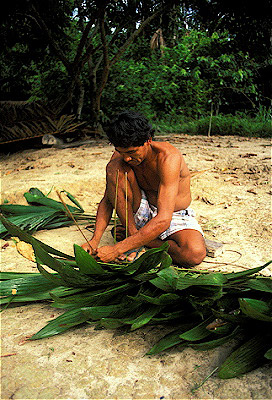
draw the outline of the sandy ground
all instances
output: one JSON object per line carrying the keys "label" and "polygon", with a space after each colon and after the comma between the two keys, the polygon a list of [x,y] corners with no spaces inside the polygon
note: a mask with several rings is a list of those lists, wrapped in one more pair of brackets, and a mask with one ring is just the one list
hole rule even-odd
{"label": "sandy ground", "polygon": [[[267,365],[237,379],[221,380],[214,374],[198,390],[193,389],[210,374],[229,352],[230,345],[211,351],[197,352],[191,349],[181,351],[177,348],[153,357],[143,356],[155,342],[167,332],[167,328],[147,327],[123,336],[114,331],[95,331],[91,325],[73,329],[64,334],[34,342],[24,342],[24,338],[31,335],[44,326],[46,322],[60,315],[61,311],[51,308],[49,304],[41,303],[10,308],[1,314],[2,362],[1,399],[212,399],[272,399],[272,369]],[[215,258],[206,258],[199,268],[217,271],[236,271],[261,265],[271,258],[271,201],[270,168],[271,157],[269,140],[232,137],[215,137],[209,138],[197,136],[176,136],[163,137],[179,148],[192,172],[201,172],[192,178],[193,206],[207,238],[224,243],[223,254]],[[94,213],[103,194],[105,181],[105,166],[114,149],[106,142],[100,141],[78,147],[61,149],[49,148],[24,150],[10,155],[1,154],[2,174],[2,203],[6,198],[10,203],[26,204],[22,195],[32,187],[37,187],[46,194],[52,189],[51,196],[57,200],[55,189],[67,190],[79,200],[86,212]],[[75,227],[38,232],[34,235],[44,242],[68,253],[72,253],[73,243],[82,244],[83,240]],[[3,271],[36,271],[35,265],[18,254],[12,242],[1,240]],[[104,236],[102,244],[113,242],[108,230]],[[267,276],[272,276],[272,271],[268,266],[262,273]]]}

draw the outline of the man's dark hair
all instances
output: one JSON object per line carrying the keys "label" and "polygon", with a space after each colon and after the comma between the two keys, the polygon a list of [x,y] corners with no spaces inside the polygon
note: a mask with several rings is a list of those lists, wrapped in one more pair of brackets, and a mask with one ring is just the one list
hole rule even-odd
{"label": "man's dark hair", "polygon": [[127,110],[118,114],[113,120],[109,126],[106,133],[111,143],[116,147],[121,147],[125,148],[142,146],[145,142],[153,137],[155,131],[152,126],[144,116],[137,112]]}

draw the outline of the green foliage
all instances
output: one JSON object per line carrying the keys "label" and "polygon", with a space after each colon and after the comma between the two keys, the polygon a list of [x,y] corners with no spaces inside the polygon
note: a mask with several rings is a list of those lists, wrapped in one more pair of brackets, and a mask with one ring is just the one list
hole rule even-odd
{"label": "green foliage", "polygon": [[[49,0],[45,2],[16,0],[7,4],[2,12],[0,31],[4,50],[0,56],[2,100],[17,100],[50,102],[57,99],[60,108],[92,122],[94,126],[105,122],[117,112],[125,108],[131,108],[140,110],[159,127],[168,131],[168,125],[176,126],[179,120],[206,118],[212,105],[215,113],[233,114],[237,111],[256,110],[259,105],[267,108],[270,104],[271,92],[269,81],[271,74],[270,34],[271,18],[267,2],[263,2],[265,13],[256,13],[253,5],[234,6],[225,0],[202,2],[168,2],[159,0],[150,2],[125,2],[69,1]],[[160,25],[166,45],[151,51],[150,40]],[[136,41],[133,33],[145,20],[149,20]],[[161,15],[150,18],[161,6],[167,7]],[[20,131],[31,129],[25,123]],[[123,45],[128,51],[123,54]]]}
{"label": "green foliage", "polygon": [[[268,109],[265,113],[262,109],[256,116],[251,116],[245,113],[236,113],[236,115],[228,114],[227,115],[221,114],[212,116],[211,123],[211,135],[231,136],[233,135],[251,137],[260,137],[267,138],[271,137],[272,131],[271,117]],[[209,130],[210,116],[191,119],[181,116],[173,117],[164,117],[160,120],[156,120],[153,124],[156,130],[156,134],[159,135],[169,134],[173,133],[195,135],[207,135]]]}
{"label": "green foliage", "polygon": [[32,60],[28,69],[29,75],[26,80],[31,89],[29,92],[29,97],[28,101],[38,101],[49,102],[53,99],[59,98],[64,95],[66,90],[69,85],[69,77],[66,70],[61,61],[57,60],[48,54],[46,54],[43,60],[36,62]]}
{"label": "green foliage", "polygon": [[[260,267],[236,273],[212,273],[204,271],[184,270],[169,264],[168,244],[164,243],[160,248],[147,250],[139,259],[130,263],[108,264],[95,261],[92,256],[75,246],[75,257],[71,261],[63,253],[59,259],[57,251],[40,242],[2,217],[2,222],[9,232],[32,244],[35,254],[38,268],[41,274],[26,274],[2,273],[0,288],[1,303],[7,307],[10,303],[46,300],[52,299],[54,307],[65,309],[64,313],[52,321],[32,336],[31,340],[41,339],[65,332],[70,328],[87,322],[99,328],[115,329],[121,327],[132,331],[148,324],[158,324],[167,323],[168,327],[174,325],[176,329],[161,338],[146,354],[153,355],[177,345],[198,350],[209,350],[235,339],[238,347],[230,354],[219,368],[218,376],[224,379],[238,376],[262,365],[271,358],[272,322],[271,284],[265,278],[254,275],[269,265],[272,261]],[[45,270],[43,265],[55,272]]]}
{"label": "green foliage", "polygon": [[[56,228],[64,226],[69,226],[75,222],[68,216],[63,204],[46,196],[37,188],[32,188],[23,195],[29,204],[30,205],[4,204],[0,204],[0,212],[14,224],[27,232],[34,232],[38,230]],[[76,199],[69,193],[66,192],[65,193],[70,200],[77,207],[66,204],[69,210],[72,214],[75,220],[94,220],[94,217],[84,213],[83,209]],[[3,238],[9,234],[4,225],[0,222],[0,237]],[[14,237],[18,235],[13,233]]]}
{"label": "green foliage", "polygon": [[236,2],[227,0],[211,0],[207,1],[196,1],[190,2],[194,10],[193,17],[197,25],[211,32],[215,29],[222,31],[226,29],[236,36],[235,41],[232,45],[232,51],[234,52],[240,49],[246,49],[256,59],[264,61],[271,55],[271,45],[270,41],[272,17],[271,10],[271,2],[264,0],[259,0],[257,10],[255,3],[242,0]]}
{"label": "green foliage", "polygon": [[[271,119],[263,120],[257,116],[258,117],[251,117],[245,114],[229,115],[221,115],[213,116],[211,126],[211,135],[234,135],[252,137],[271,137],[272,130]],[[207,134],[209,129],[210,117],[204,117],[199,119],[195,119],[190,121],[180,122],[177,126],[176,132],[190,134]],[[171,126],[168,125],[168,130],[171,130]]]}
{"label": "green foliage", "polygon": [[256,100],[257,90],[254,83],[255,71],[255,65],[246,54],[239,52],[235,54],[230,52],[230,42],[233,40],[227,32],[219,34],[215,33],[210,35],[206,32],[192,30],[187,34],[182,36],[178,44],[172,48],[165,47],[163,55],[154,52],[139,60],[134,55],[134,49],[130,49],[126,56],[113,69],[109,83],[104,92],[104,98],[102,108],[107,104],[107,110],[117,109],[132,108],[140,110],[153,120],[158,122],[167,115],[168,120],[192,117],[196,118],[207,115],[210,109],[210,103],[213,102],[216,107],[228,105],[231,101],[234,93],[247,105]]}

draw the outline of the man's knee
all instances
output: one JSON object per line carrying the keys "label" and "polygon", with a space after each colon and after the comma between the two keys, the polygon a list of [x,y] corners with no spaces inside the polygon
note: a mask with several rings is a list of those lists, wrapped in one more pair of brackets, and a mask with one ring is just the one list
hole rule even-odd
{"label": "man's knee", "polygon": [[206,247],[204,239],[200,232],[193,230],[182,230],[169,237],[177,244],[172,246],[172,252],[170,248],[171,257],[173,255],[173,261],[181,265],[194,266],[200,264],[204,259],[206,255]]}
{"label": "man's knee", "polygon": [[198,265],[203,261],[206,256],[206,248],[204,244],[202,245],[196,245],[192,244],[190,247],[189,252],[189,261],[192,266]]}
{"label": "man's knee", "polygon": [[198,265],[203,261],[206,256],[206,249],[204,239],[202,244],[202,241],[196,242],[198,243],[194,242],[193,241],[182,245],[179,248],[176,255],[176,262],[181,265],[186,266],[192,267]]}

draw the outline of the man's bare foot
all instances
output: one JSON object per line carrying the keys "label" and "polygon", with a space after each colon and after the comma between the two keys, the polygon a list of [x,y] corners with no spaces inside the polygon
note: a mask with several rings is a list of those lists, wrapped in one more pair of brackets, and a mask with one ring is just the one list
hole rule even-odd
{"label": "man's bare foot", "polygon": [[122,255],[118,257],[118,260],[122,261],[126,261],[130,262],[134,261],[135,257],[136,259],[138,254],[136,253],[138,252],[135,252],[131,253],[129,255],[123,254]]}
{"label": "man's bare foot", "polygon": [[141,254],[144,250],[143,246],[138,249],[129,251],[125,253],[118,257],[118,259],[122,261],[126,261],[131,262],[137,259]]}

